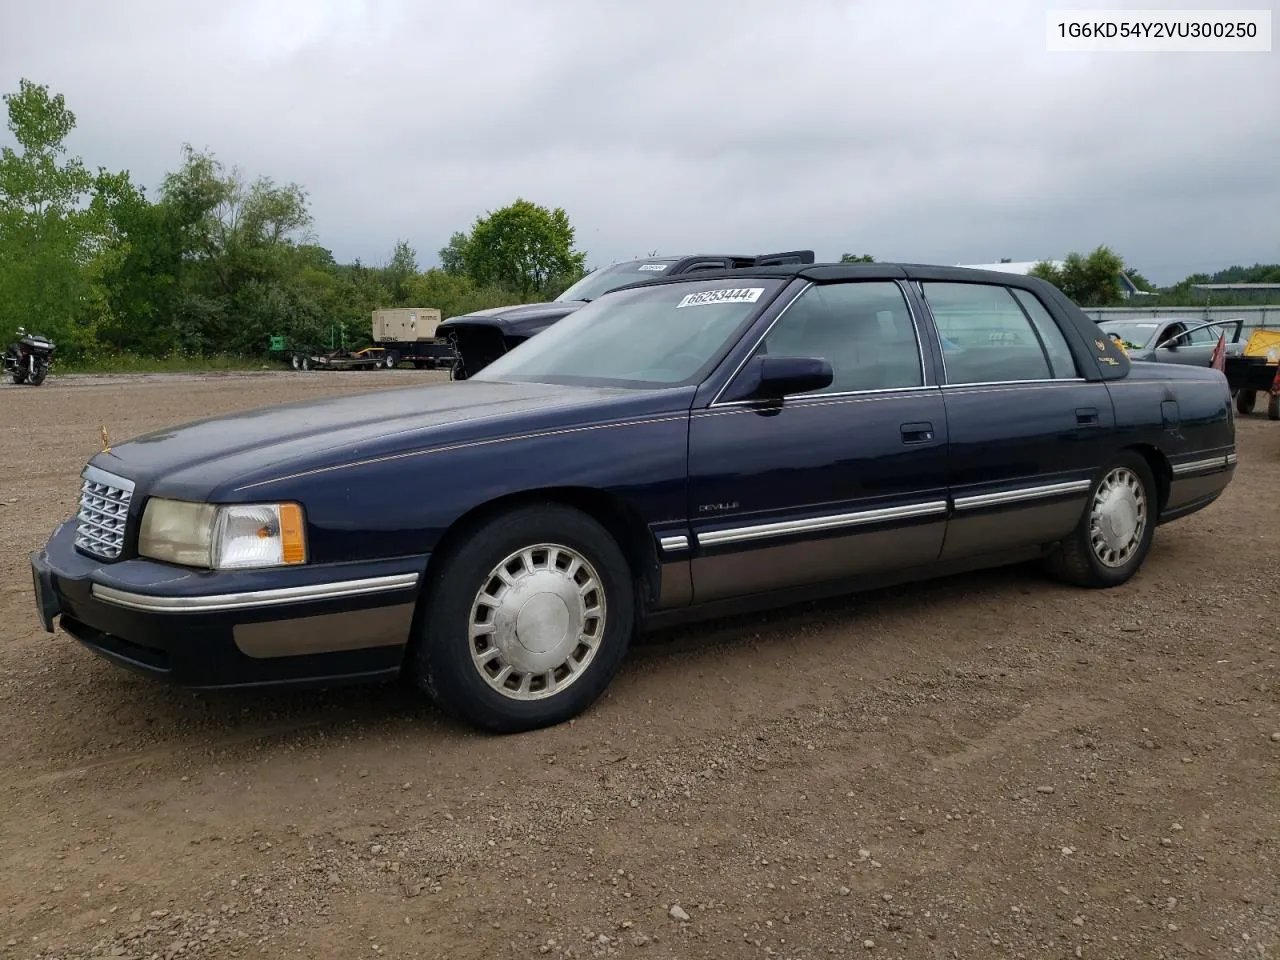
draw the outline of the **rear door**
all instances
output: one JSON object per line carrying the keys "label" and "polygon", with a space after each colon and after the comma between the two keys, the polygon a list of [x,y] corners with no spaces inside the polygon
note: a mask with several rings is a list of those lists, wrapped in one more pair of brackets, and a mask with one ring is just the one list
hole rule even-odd
{"label": "rear door", "polygon": [[960,560],[1053,542],[1071,533],[1085,508],[1088,491],[1109,450],[1115,418],[1106,384],[1083,380],[1061,328],[1045,305],[1029,291],[989,282],[920,281],[919,286],[941,344],[945,380],[942,388],[949,431],[948,484],[954,507],[941,560]]}
{"label": "rear door", "polygon": [[902,284],[891,279],[812,284],[782,313],[752,355],[823,357],[833,365],[834,383],[822,390],[774,401],[714,402],[691,418],[689,441],[689,514],[696,541],[692,572],[695,603],[934,564],[941,548],[946,525],[947,427],[941,391],[932,373],[932,348],[922,345]]}

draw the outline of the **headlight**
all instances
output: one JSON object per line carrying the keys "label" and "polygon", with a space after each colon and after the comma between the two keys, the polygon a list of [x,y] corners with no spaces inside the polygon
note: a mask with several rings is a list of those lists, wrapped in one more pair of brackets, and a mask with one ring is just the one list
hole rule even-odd
{"label": "headlight", "polygon": [[141,556],[172,563],[209,569],[240,569],[302,564],[307,559],[302,509],[297,504],[217,505],[151,498],[145,508],[140,529],[138,551]]}

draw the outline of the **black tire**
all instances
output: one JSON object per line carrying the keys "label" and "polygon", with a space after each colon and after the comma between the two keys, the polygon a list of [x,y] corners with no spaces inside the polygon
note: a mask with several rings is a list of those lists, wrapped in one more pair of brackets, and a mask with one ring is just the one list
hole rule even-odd
{"label": "black tire", "polygon": [[311,363],[310,358],[305,356],[301,358],[301,369],[304,371],[311,371]]}
{"label": "black tire", "polygon": [[1268,419],[1273,421],[1280,420],[1280,394],[1269,394],[1268,399],[1267,411]]}
{"label": "black tire", "polygon": [[1238,392],[1236,399],[1237,410],[1240,414],[1245,415],[1251,414],[1254,408],[1256,401],[1256,390],[1243,389]]}
{"label": "black tire", "polygon": [[15,368],[11,374],[12,382],[15,384],[20,385],[25,383],[27,379],[27,370],[24,368]]}
{"label": "black tire", "polygon": [[33,386],[38,386],[42,384],[46,378],[48,369],[46,365],[37,364],[34,371],[28,373],[28,383]]}
{"label": "black tire", "polygon": [[[1077,527],[1046,560],[1049,573],[1062,581],[1085,588],[1102,589],[1118,586],[1129,580],[1140,568],[1149,552],[1153,539],[1159,510],[1157,485],[1151,469],[1146,460],[1136,453],[1126,451],[1121,453],[1102,470],[1090,488],[1085,510]],[[1116,471],[1125,471],[1141,485],[1145,505],[1144,526],[1132,551],[1123,561],[1112,565],[1103,562],[1093,547],[1092,524],[1095,501],[1101,488]]]}
{"label": "black tire", "polygon": [[[603,693],[623,661],[635,628],[635,584],[624,554],[610,534],[592,518],[570,507],[547,503],[516,508],[493,517],[468,532],[433,571],[426,587],[408,667],[414,680],[445,711],[485,730],[505,734],[559,724],[583,712]],[[491,670],[507,662],[499,646],[483,637],[471,638],[472,610],[480,610],[479,593],[496,567],[516,552],[541,544],[552,544],[575,552],[590,565],[603,592],[604,616],[594,620],[599,638],[594,655],[585,660],[585,667],[555,693],[547,694],[545,682],[537,699],[521,699],[499,692],[472,658],[473,646],[499,651],[487,664]],[[560,666],[537,674],[534,670],[514,671],[509,679],[528,675],[535,683]],[[552,553],[536,554],[535,561],[548,563]],[[584,596],[599,602],[599,594],[589,591]],[[569,619],[564,637],[574,636]],[[519,609],[520,618],[528,607],[527,598]],[[493,623],[502,614],[486,613]],[[556,677],[563,684],[570,674]],[[557,596],[544,591],[537,596]]]}

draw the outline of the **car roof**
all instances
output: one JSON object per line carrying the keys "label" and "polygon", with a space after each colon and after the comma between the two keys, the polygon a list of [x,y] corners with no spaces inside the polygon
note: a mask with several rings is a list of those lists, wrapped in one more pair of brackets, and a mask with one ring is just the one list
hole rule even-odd
{"label": "car roof", "polygon": [[940,265],[890,262],[886,263],[826,263],[753,266],[720,270],[701,270],[694,273],[648,278],[617,288],[613,292],[644,286],[663,285],[721,279],[766,278],[786,279],[799,278],[819,283],[853,279],[905,279],[964,282],[984,281],[1031,290],[1042,289],[1050,284],[1040,278],[990,270]]}

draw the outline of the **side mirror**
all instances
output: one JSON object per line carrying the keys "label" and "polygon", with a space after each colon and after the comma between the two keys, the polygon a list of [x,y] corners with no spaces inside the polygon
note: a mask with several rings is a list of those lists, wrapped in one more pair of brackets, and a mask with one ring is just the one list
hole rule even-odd
{"label": "side mirror", "polygon": [[754,359],[744,370],[729,399],[734,400],[761,399],[779,399],[788,395],[822,389],[833,383],[834,373],[831,364],[826,359],[814,357],[762,356]]}

